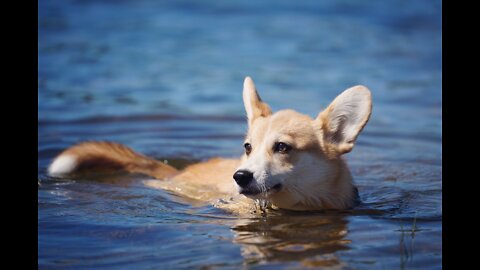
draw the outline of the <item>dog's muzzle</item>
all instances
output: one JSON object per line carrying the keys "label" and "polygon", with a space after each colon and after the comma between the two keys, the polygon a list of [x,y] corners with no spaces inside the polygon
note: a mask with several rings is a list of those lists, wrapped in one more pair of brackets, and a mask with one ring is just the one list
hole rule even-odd
{"label": "dog's muzzle", "polygon": [[253,173],[247,170],[237,170],[233,176],[234,179],[239,187],[239,193],[248,196],[254,196],[262,193],[267,196],[269,193],[278,191],[282,188],[282,184],[276,184],[271,187],[267,187],[261,188],[260,186],[253,184],[254,180]]}

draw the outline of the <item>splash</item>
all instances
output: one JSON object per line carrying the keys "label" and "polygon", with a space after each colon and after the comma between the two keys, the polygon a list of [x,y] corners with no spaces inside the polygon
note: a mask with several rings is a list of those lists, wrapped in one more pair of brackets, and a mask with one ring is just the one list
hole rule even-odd
{"label": "splash", "polygon": [[256,199],[255,202],[255,212],[258,212],[262,214],[262,216],[265,216],[267,213],[267,208],[268,208],[270,204],[268,200],[264,199]]}

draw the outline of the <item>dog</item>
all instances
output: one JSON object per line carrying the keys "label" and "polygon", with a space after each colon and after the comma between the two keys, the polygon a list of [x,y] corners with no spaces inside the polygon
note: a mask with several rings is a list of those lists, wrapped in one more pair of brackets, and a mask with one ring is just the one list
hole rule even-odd
{"label": "dog", "polygon": [[84,142],[73,146],[65,150],[56,157],[48,168],[49,176],[60,176],[87,175],[97,172],[121,172],[146,175],[155,179],[144,181],[145,185],[155,188],[165,189],[186,197],[211,203],[218,207],[234,211],[242,208],[249,209],[253,202],[262,202],[265,207],[297,211],[342,210],[351,209],[359,203],[358,191],[353,183],[352,176],[342,156],[352,150],[358,136],[370,118],[372,107],[371,92],[367,87],[360,85],[349,88],[336,97],[329,106],[314,118],[289,109],[273,113],[269,105],[262,101],[251,78],[246,76],[243,87],[243,98],[248,124],[248,131],[243,144],[244,152],[240,159],[215,158],[205,162],[191,165],[180,171],[169,165],[142,155],[123,145],[110,142]]}

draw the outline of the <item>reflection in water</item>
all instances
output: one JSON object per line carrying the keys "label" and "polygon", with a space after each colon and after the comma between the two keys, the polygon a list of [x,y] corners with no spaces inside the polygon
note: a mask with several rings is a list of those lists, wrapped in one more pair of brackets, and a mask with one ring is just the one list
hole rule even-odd
{"label": "reflection in water", "polygon": [[405,269],[407,265],[407,263],[411,262],[413,259],[415,234],[417,230],[416,224],[416,220],[415,218],[411,229],[407,228],[404,228],[402,224],[400,231],[399,249],[400,251],[400,269]]}
{"label": "reflection in water", "polygon": [[335,253],[338,251],[349,249],[348,245],[351,241],[346,238],[348,231],[348,222],[344,216],[340,215],[317,215],[313,219],[311,215],[291,213],[287,215],[282,214],[255,219],[240,219],[232,228],[235,234],[233,242],[241,245],[242,256],[247,264],[254,264],[269,261],[279,261],[283,262],[296,261],[306,266],[331,266],[342,267],[346,265]]}

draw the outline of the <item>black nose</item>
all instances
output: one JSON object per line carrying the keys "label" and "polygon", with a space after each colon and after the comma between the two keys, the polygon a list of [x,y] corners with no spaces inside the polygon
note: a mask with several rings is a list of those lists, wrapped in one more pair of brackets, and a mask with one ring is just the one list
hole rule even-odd
{"label": "black nose", "polygon": [[242,187],[246,187],[253,179],[253,173],[249,171],[245,170],[237,170],[233,176],[233,177],[238,185]]}

